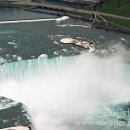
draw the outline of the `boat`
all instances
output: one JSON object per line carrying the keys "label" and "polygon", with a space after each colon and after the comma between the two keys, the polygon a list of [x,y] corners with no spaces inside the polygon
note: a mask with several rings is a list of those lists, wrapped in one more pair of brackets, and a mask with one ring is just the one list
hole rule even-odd
{"label": "boat", "polygon": [[0,130],[34,130],[34,126],[33,126],[31,117],[29,112],[27,108],[22,103],[13,101],[13,100],[3,97],[0,97]]}
{"label": "boat", "polygon": [[94,52],[95,50],[94,43],[87,40],[76,38],[75,39],[71,38],[62,38],[60,41],[61,43],[66,44],[71,44],[87,49],[89,49],[89,52]]}

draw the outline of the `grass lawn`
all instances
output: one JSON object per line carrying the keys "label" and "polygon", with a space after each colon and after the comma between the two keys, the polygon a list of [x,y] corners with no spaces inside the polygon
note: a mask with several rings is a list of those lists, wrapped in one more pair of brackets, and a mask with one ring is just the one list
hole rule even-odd
{"label": "grass lawn", "polygon": [[42,2],[39,0],[31,0],[31,2]]}
{"label": "grass lawn", "polygon": [[[127,20],[116,18],[105,16],[101,16],[109,22],[113,22],[111,23],[118,24],[119,25],[127,28],[130,29],[130,20]],[[102,20],[98,17],[97,17],[100,22]]]}
{"label": "grass lawn", "polygon": [[108,0],[102,5],[97,6],[97,11],[108,13],[120,15],[130,17],[130,0]]}
{"label": "grass lawn", "polygon": [[73,14],[74,15],[78,15],[84,17],[92,17],[92,15],[91,14],[78,12],[76,10],[74,11],[66,11],[66,13]]}

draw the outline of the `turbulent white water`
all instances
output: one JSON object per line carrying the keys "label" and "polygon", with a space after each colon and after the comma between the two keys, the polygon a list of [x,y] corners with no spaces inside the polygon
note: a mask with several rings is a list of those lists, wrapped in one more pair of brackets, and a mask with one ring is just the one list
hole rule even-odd
{"label": "turbulent white water", "polygon": [[69,19],[69,17],[68,16],[64,16],[60,18],[44,19],[40,19],[26,20],[22,20],[8,21],[0,21],[0,24],[9,24],[20,23],[24,23],[37,22],[51,21],[55,21],[59,23],[59,22]]}
{"label": "turbulent white water", "polygon": [[68,24],[64,24],[62,25],[58,25],[56,26],[63,27],[78,27],[87,28],[91,28],[93,26],[89,25],[78,25]]}
{"label": "turbulent white water", "polygon": [[51,59],[46,58],[42,57],[36,60],[20,61],[15,63],[5,64],[0,67],[0,77],[2,81],[4,80],[5,82],[1,82],[0,87],[0,95],[9,98],[22,102],[28,106],[31,111],[37,130],[44,130],[42,129],[51,130],[69,130],[70,128],[69,122],[74,122],[80,117],[81,120],[82,115],[94,113],[100,105],[117,104],[117,103],[126,102],[130,101],[130,97],[129,93],[130,89],[129,85],[130,77],[130,66],[126,64],[116,62],[117,57],[114,57],[106,59],[101,59],[95,56],[89,54],[84,54],[79,56],[73,57],[59,57]]}

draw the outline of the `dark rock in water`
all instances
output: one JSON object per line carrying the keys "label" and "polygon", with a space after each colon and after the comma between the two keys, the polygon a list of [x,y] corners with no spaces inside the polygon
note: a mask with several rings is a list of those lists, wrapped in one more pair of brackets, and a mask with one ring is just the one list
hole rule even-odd
{"label": "dark rock in water", "polygon": [[34,129],[33,125],[31,121],[31,118],[28,112],[25,107],[22,103],[16,102],[10,99],[8,99],[4,97],[0,97],[0,129],[5,128],[13,127],[22,126],[31,127],[31,129]]}
{"label": "dark rock in water", "polygon": [[125,124],[128,124],[128,121],[122,118],[117,120],[119,121],[118,122]]}

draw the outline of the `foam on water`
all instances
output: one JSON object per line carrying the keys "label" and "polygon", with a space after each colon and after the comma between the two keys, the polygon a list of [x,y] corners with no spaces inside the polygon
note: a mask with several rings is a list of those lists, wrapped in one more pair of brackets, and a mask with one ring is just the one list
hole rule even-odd
{"label": "foam on water", "polygon": [[56,51],[54,51],[53,53],[54,55],[58,55],[60,54]]}
{"label": "foam on water", "polygon": [[7,61],[7,60],[1,57],[0,58],[0,64],[6,63]]}
{"label": "foam on water", "polygon": [[23,20],[9,21],[0,21],[0,24],[8,24],[21,23],[25,23],[38,22],[51,21],[55,21],[59,23],[59,22],[69,19],[69,17],[68,16],[64,16],[60,18],[44,19],[39,19],[27,20]]}
{"label": "foam on water", "polygon": [[17,58],[18,61],[23,59],[19,56]]}
{"label": "foam on water", "polygon": [[64,21],[70,18],[68,16],[64,16],[60,18],[57,18],[56,21],[59,22]]}
{"label": "foam on water", "polygon": [[0,31],[0,34],[10,34],[17,33],[17,31],[2,31],[4,30]]}
{"label": "foam on water", "polygon": [[49,56],[46,54],[41,54],[38,58],[38,59],[41,58],[47,58]]}
{"label": "foam on water", "polygon": [[14,42],[8,42],[9,45],[14,45],[14,46],[18,44]]}
{"label": "foam on water", "polygon": [[91,28],[93,26],[89,25],[78,25],[68,24],[64,24],[62,25],[58,25],[56,26],[63,27],[78,27],[87,28]]}

